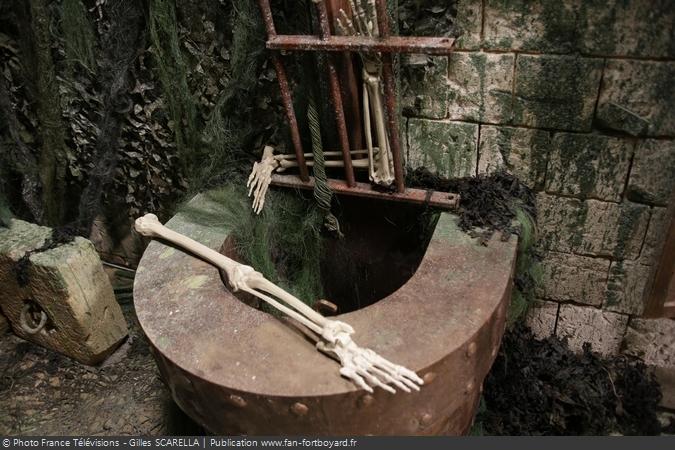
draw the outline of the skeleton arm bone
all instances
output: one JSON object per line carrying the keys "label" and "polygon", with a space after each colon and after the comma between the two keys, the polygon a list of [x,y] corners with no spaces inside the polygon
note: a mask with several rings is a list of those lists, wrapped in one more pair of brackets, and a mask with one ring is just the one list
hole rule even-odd
{"label": "skeleton arm bone", "polygon": [[351,326],[343,322],[326,318],[295,297],[269,281],[251,267],[237,262],[189,238],[163,226],[152,213],[136,220],[135,227],[140,234],[154,238],[161,238],[182,248],[223,270],[227,275],[229,283],[235,291],[240,289],[266,302],[307,327],[322,338],[316,345],[317,349],[337,359],[341,365],[340,374],[351,380],[358,386],[369,392],[373,392],[372,386],[378,386],[392,393],[396,392],[389,384],[393,385],[404,391],[418,390],[423,381],[412,371],[404,367],[390,362],[369,349],[359,347],[350,337],[355,332]]}

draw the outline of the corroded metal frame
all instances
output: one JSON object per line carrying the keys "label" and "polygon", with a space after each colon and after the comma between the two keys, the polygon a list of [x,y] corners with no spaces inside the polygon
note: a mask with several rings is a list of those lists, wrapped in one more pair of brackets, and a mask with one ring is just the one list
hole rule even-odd
{"label": "corroded metal frame", "polygon": [[[440,55],[450,54],[453,49],[454,39],[442,37],[408,37],[394,36],[390,34],[389,18],[386,8],[386,0],[375,0],[380,37],[348,36],[336,36],[331,34],[329,15],[325,0],[312,0],[316,7],[320,31],[319,36],[297,35],[277,35],[269,0],[258,0],[267,34],[266,47],[272,51],[272,61],[276,71],[284,107],[299,168],[299,181],[293,183],[293,187],[306,187],[311,184],[294,109],[288,78],[280,55],[280,51],[321,51],[329,53],[326,59],[330,97],[337,126],[340,150],[342,154],[347,188],[342,193],[359,195],[366,188],[356,183],[350,152],[356,144],[348,135],[342,96],[342,88],[338,75],[336,52],[346,53],[355,52],[380,52],[383,64],[382,71],[389,143],[391,147],[394,171],[396,197],[388,193],[369,188],[373,197],[381,197],[393,199],[411,199],[415,202],[424,203],[425,197],[418,201],[418,195],[408,193],[405,185],[396,99],[396,85],[393,68],[392,53],[422,53]],[[354,97],[357,91],[354,79],[347,79],[349,93]],[[439,207],[456,207],[457,201],[440,203]],[[280,184],[280,177],[275,177],[271,184]],[[291,179],[285,178],[281,184],[287,186]],[[342,60],[350,63],[351,59],[347,57]],[[354,101],[349,107],[354,111]],[[356,133],[360,135],[360,126]]]}

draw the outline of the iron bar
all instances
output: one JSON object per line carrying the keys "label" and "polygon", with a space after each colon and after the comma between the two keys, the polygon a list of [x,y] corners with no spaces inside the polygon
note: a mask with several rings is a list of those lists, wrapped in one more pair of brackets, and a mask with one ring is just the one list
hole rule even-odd
{"label": "iron bar", "polygon": [[[393,192],[391,193],[374,190],[369,183],[356,182],[355,186],[350,186],[342,180],[328,179],[328,184],[332,191],[337,194],[343,194],[369,198],[376,198],[397,201],[406,203],[425,204],[444,209],[454,209],[458,206],[460,198],[459,194],[411,188],[406,189],[404,193]],[[313,189],[315,180],[312,177],[308,183],[302,182],[296,175],[285,175],[273,174],[271,184],[275,186],[292,188],[309,189]]]}
{"label": "iron bar", "polygon": [[[326,63],[328,72],[330,93],[333,105],[338,133],[340,149],[342,152],[344,164],[345,177],[348,185],[352,187],[356,185],[350,152],[350,145],[342,100],[340,83],[334,61],[331,55],[326,55]],[[331,37],[330,26],[328,19],[326,6],[323,0],[315,1],[319,23],[320,35],[321,39],[327,39]]]}
{"label": "iron bar", "polygon": [[[282,101],[290,129],[291,138],[296,156],[301,180],[305,182],[309,181],[309,174],[304,155],[298,124],[293,105],[292,96],[285,69],[280,56],[277,52],[273,52],[271,59],[276,72],[278,82]],[[269,0],[259,0],[259,5],[268,36],[268,39],[273,38],[276,34]]]}
{"label": "iron bar", "polygon": [[455,39],[448,37],[414,37],[392,36],[385,38],[358,36],[331,36],[325,39],[308,35],[278,35],[268,39],[266,48],[275,50],[310,51],[343,52],[341,51],[359,52],[404,53],[421,53],[433,55],[447,55],[452,53]]}
{"label": "iron bar", "polygon": [[269,0],[258,0],[259,6],[261,13],[266,29],[268,39],[271,39],[276,36],[276,32],[270,5]]}
{"label": "iron bar", "polygon": [[[400,140],[398,118],[398,113],[396,105],[396,88],[393,70],[392,56],[388,53],[382,53],[382,70],[384,85],[384,93],[388,125],[389,139],[389,143],[391,148],[394,170],[395,183],[397,192],[402,193],[405,191],[405,185],[403,173],[403,164],[401,156]],[[390,30],[389,26],[385,0],[375,0],[376,9],[379,34],[382,39],[388,39]]]}

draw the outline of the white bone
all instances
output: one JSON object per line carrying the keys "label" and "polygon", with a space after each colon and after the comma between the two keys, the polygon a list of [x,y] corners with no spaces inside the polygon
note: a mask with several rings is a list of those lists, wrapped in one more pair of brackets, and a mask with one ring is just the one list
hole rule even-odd
{"label": "white bone", "polygon": [[[253,194],[254,198],[252,208],[257,215],[262,211],[265,201],[265,197],[271,182],[271,176],[273,172],[282,172],[289,168],[298,166],[295,154],[274,154],[274,148],[270,146],[265,146],[262,157],[260,162],[255,162],[247,182],[248,192],[249,197]],[[377,157],[380,149],[376,147],[369,150],[365,149],[349,151],[351,156],[369,155],[369,159],[356,159],[352,160],[353,167],[359,169],[367,169],[372,166],[373,154]],[[324,163],[326,167],[344,167],[344,161],[341,159],[329,159],[332,157],[341,157],[343,152],[337,151],[325,151],[324,156],[328,157]],[[305,153],[306,163],[309,166],[314,166],[313,153]]]}
{"label": "white bone", "polygon": [[341,365],[340,374],[368,392],[373,392],[373,388],[378,386],[390,392],[395,393],[393,385],[406,392],[418,390],[423,381],[416,373],[402,366],[392,363],[371,350],[359,347],[350,337],[355,331],[348,323],[326,318],[295,297],[269,281],[252,267],[237,262],[208,247],[162,225],[154,214],[148,214],[135,220],[135,228],[138,233],[153,238],[160,238],[176,245],[201,258],[224,271],[233,290],[242,290],[266,302],[316,333],[321,338],[315,347],[322,352],[337,359]]}
{"label": "white bone", "polygon": [[[377,53],[360,53],[363,63],[362,77],[363,81],[363,116],[365,137],[371,165],[369,173],[369,177],[372,182],[383,185],[390,185],[394,180],[393,158],[387,135],[381,79],[382,61]],[[379,30],[377,26],[377,15],[374,0],[350,0],[349,4],[354,16],[351,20],[344,10],[340,8],[337,26],[342,35],[354,35],[379,36]],[[371,123],[371,117],[375,127],[375,131],[380,149],[380,159],[375,158],[372,151],[373,141]]]}

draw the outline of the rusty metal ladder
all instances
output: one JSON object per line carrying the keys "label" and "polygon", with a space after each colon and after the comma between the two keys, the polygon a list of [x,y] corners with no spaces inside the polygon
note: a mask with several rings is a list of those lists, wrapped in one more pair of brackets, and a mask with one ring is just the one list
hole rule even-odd
{"label": "rusty metal ladder", "polygon": [[[414,203],[426,204],[450,210],[457,206],[460,197],[456,194],[407,188],[405,184],[396,99],[396,82],[394,77],[392,53],[420,53],[438,55],[451,54],[455,38],[443,37],[404,37],[391,35],[386,0],[375,0],[380,37],[332,35],[330,26],[328,5],[335,6],[332,0],[310,0],[316,7],[320,30],[319,36],[309,35],[277,35],[269,0],[258,0],[267,33],[266,48],[272,51],[271,59],[276,72],[284,108],[299,169],[299,176],[274,174],[272,178],[272,185],[305,189],[312,189],[315,181],[310,177],[305,159],[297,120],[293,106],[292,94],[281,53],[288,51],[319,51],[329,53],[326,58],[330,96],[337,127],[340,148],[344,164],[345,180],[328,179],[328,185],[336,193]],[[342,54],[346,74],[353,74],[350,54],[356,52],[378,52],[382,54],[384,91],[389,141],[392,152],[395,181],[395,192],[382,192],[368,183],[360,183],[355,180],[350,149],[354,149],[360,139],[361,126],[355,123],[351,140],[348,134],[336,56]],[[348,77],[348,101],[353,115],[358,118],[359,112],[358,90],[355,77]]]}

